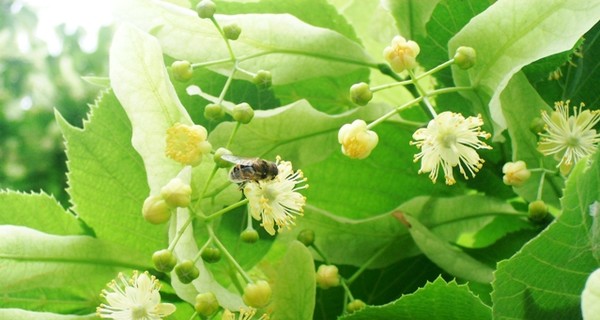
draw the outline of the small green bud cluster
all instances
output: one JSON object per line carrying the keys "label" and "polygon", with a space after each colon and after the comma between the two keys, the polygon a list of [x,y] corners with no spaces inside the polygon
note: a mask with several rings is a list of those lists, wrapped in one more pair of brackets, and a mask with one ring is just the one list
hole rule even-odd
{"label": "small green bud cluster", "polygon": [[202,258],[205,262],[210,263],[214,263],[218,262],[221,258],[221,251],[217,248],[211,247],[207,247],[202,250],[201,255]]}
{"label": "small green bud cluster", "polygon": [[373,94],[368,84],[363,82],[355,84],[350,87],[350,97],[353,102],[361,106],[365,105],[373,98]]}
{"label": "small green bud cluster", "polygon": [[244,289],[244,292],[242,297],[245,304],[251,307],[256,308],[261,308],[266,306],[270,301],[272,291],[269,283],[263,280],[259,280],[253,283],[249,283]]}
{"label": "small green bud cluster", "polygon": [[234,24],[230,24],[223,27],[223,33],[225,37],[226,38],[230,40],[236,40],[238,39],[242,31],[238,24],[232,23]]}
{"label": "small green bud cluster", "polygon": [[256,243],[259,239],[259,235],[257,231],[253,229],[247,229],[243,231],[242,232],[240,236],[242,241],[246,243]]}
{"label": "small green bud cluster", "polygon": [[222,105],[213,103],[210,103],[205,106],[204,112],[204,116],[206,119],[215,121],[224,118],[225,114],[225,111]]}
{"label": "small green bud cluster", "polygon": [[216,5],[213,1],[209,0],[203,0],[198,3],[196,7],[196,11],[199,17],[203,19],[208,19],[212,18],[216,11]]}
{"label": "small green bud cluster", "polygon": [[265,70],[259,70],[254,77],[253,76],[252,82],[260,88],[265,89],[269,88],[272,84],[272,76],[270,72]]}
{"label": "small green bud cluster", "polygon": [[531,202],[528,207],[529,218],[533,221],[540,222],[544,220],[548,215],[549,211],[548,207],[543,200],[537,200],[532,202]]}
{"label": "small green bud cluster", "polygon": [[219,305],[218,301],[215,295],[211,292],[207,292],[205,293],[201,293],[196,296],[194,307],[195,311],[200,315],[204,317],[209,317],[218,311]]}
{"label": "small green bud cluster", "polygon": [[167,249],[164,249],[157,251],[153,254],[152,259],[154,266],[157,271],[164,272],[166,273],[172,271],[177,263],[177,261],[175,257],[171,251]]}
{"label": "small green bud cluster", "polygon": [[213,159],[215,163],[218,168],[227,168],[229,167],[233,164],[223,159],[222,158],[223,155],[230,155],[233,153],[232,152],[225,148],[220,148],[216,149]]}
{"label": "small green bud cluster", "polygon": [[251,106],[247,103],[241,103],[236,105],[233,109],[232,114],[233,119],[242,124],[247,124],[253,119],[254,115],[254,111]]}
{"label": "small green bud cluster", "polygon": [[476,61],[476,52],[473,48],[461,46],[461,47],[457,48],[454,58],[454,61],[457,66],[462,69],[468,69],[474,66]]}
{"label": "small green bud cluster", "polygon": [[185,82],[191,79],[193,75],[193,69],[190,62],[188,61],[176,61],[172,63],[171,68],[174,79],[178,81]]}
{"label": "small green bud cluster", "polygon": [[142,213],[145,220],[153,224],[161,224],[166,222],[170,219],[172,210],[178,207],[187,207],[190,203],[192,190],[189,184],[184,183],[180,178],[176,177],[161,189],[160,195],[153,195],[148,197],[144,202],[142,210]]}
{"label": "small green bud cluster", "polygon": [[180,282],[184,284],[189,284],[199,276],[199,269],[195,265],[194,261],[190,260],[186,260],[175,266],[174,270]]}
{"label": "small green bud cluster", "polygon": [[313,245],[315,238],[315,232],[309,229],[304,229],[298,234],[297,239],[299,241],[308,247],[309,246]]}
{"label": "small green bud cluster", "polygon": [[318,286],[322,289],[328,289],[334,287],[339,286],[341,281],[339,274],[338,269],[335,265],[320,265],[316,273],[316,282]]}
{"label": "small green bud cluster", "polygon": [[346,309],[349,313],[353,313],[362,309],[365,307],[366,307],[366,303],[359,299],[355,299],[349,303],[348,304],[346,308]]}

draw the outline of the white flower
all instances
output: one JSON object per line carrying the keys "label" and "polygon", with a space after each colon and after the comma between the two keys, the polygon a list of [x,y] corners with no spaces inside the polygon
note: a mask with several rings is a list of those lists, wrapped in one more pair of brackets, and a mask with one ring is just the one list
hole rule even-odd
{"label": "white flower", "polygon": [[383,52],[383,56],[390,65],[393,71],[399,73],[407,69],[412,69],[417,66],[416,57],[420,52],[420,46],[415,42],[410,40],[408,41],[404,38],[400,36],[396,36],[391,40],[391,45],[385,48]]}
{"label": "white flower", "polygon": [[342,147],[342,153],[351,158],[356,159],[363,159],[370,155],[371,151],[374,149],[378,142],[378,137],[375,132],[367,129],[367,125],[365,121],[358,119],[349,124],[344,124],[340,129],[338,133],[338,140]]}
{"label": "white flower", "polygon": [[414,162],[421,160],[421,167],[419,173],[430,172],[429,178],[435,183],[437,179],[440,164],[444,172],[446,184],[451,185],[456,182],[453,176],[453,167],[458,166],[461,174],[468,180],[467,171],[474,177],[481,167],[484,161],[475,150],[492,148],[477,138],[489,138],[489,134],[480,130],[483,122],[480,116],[464,118],[461,114],[450,112],[443,112],[430,121],[427,127],[418,129],[413,135],[415,141],[410,143],[421,149],[421,152],[414,156]]}
{"label": "white flower", "polygon": [[132,277],[128,279],[121,272],[117,279],[112,281],[107,285],[108,289],[103,290],[101,295],[106,299],[107,303],[100,305],[97,309],[97,313],[100,318],[106,318],[120,320],[159,320],[175,311],[176,307],[172,304],[168,303],[160,303],[160,296],[159,292],[160,286],[159,282],[154,276],[150,276],[147,271],[141,274],[134,270]]}
{"label": "white flower", "polygon": [[581,295],[581,305],[582,315],[584,320],[589,320],[600,319],[600,269],[596,269],[595,271],[591,273],[587,280],[583,291]]}
{"label": "white flower", "polygon": [[546,132],[540,134],[541,139],[538,145],[538,150],[545,155],[550,155],[554,154],[560,161],[557,167],[560,167],[562,173],[567,174],[570,170],[572,166],[584,157],[594,153],[597,148],[597,144],[600,140],[600,134],[596,132],[593,128],[600,120],[600,111],[582,111],[583,103],[579,108],[573,107],[573,115],[569,115],[569,100],[565,103],[561,101],[555,104],[555,111],[549,115],[543,110],[542,117],[546,125]]}
{"label": "white flower", "polygon": [[244,193],[249,201],[249,210],[254,219],[262,222],[261,224],[269,234],[274,235],[275,233],[274,225],[277,224],[278,230],[282,227],[290,228],[293,224],[297,214],[302,216],[306,198],[296,191],[307,188],[309,185],[295,186],[306,181],[301,171],[293,172],[291,162],[287,161],[282,161],[278,156],[276,162],[278,169],[278,173],[276,177],[270,180],[251,181],[245,184],[244,189]]}

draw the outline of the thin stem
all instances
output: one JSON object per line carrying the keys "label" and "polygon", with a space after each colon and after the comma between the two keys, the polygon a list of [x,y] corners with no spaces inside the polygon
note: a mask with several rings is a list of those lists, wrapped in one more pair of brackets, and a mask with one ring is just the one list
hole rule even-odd
{"label": "thin stem", "polygon": [[330,264],[328,260],[322,251],[313,243],[311,246],[317,253],[318,254],[320,255],[323,260],[325,264],[329,265]]}
{"label": "thin stem", "polygon": [[218,169],[219,169],[217,165],[215,164],[204,186],[196,203],[191,211],[195,213],[199,208],[201,202],[204,197],[207,190]]}
{"label": "thin stem", "polygon": [[412,80],[403,80],[405,81],[393,82],[373,87],[370,88],[370,91],[374,93],[378,91],[390,88],[397,86],[402,86],[413,83],[412,82]]}
{"label": "thin stem", "polygon": [[310,52],[306,52],[293,50],[277,49],[270,49],[264,51],[236,58],[239,62],[262,56],[272,54],[292,54],[311,57],[338,62],[346,63],[351,64],[373,68],[379,69],[379,63],[361,61],[347,58],[342,56],[333,56],[318,54]]}
{"label": "thin stem", "polygon": [[536,198],[536,200],[541,200],[542,198],[543,186],[544,186],[546,171],[543,171],[541,172],[540,183],[538,187]]}
{"label": "thin stem", "polygon": [[230,205],[210,215],[205,218],[205,221],[210,221],[234,209],[244,205],[248,203],[250,201],[246,198],[238,202]]}
{"label": "thin stem", "polygon": [[419,102],[424,98],[422,97],[418,97],[402,105],[391,110],[387,113],[376,120],[367,125],[367,129],[370,129],[391,117],[397,113]]}
{"label": "thin stem", "polygon": [[190,320],[191,320],[195,319],[198,315],[199,314],[195,311],[189,319]]}
{"label": "thin stem", "polygon": [[229,149],[231,144],[232,144],[234,137],[241,125],[241,123],[240,122],[236,122],[236,125],[232,131],[229,138],[227,143],[225,147],[227,149]]}
{"label": "thin stem", "polygon": [[246,230],[253,230],[252,221],[252,216],[249,210],[247,212],[247,226]]}
{"label": "thin stem", "polygon": [[200,258],[203,251],[211,244],[212,240],[212,238],[209,238],[205,243],[200,249],[196,255],[193,260],[195,264],[195,262]]}
{"label": "thin stem", "polygon": [[218,103],[220,104],[223,102],[225,95],[227,92],[232,82],[234,76],[237,70],[237,62],[236,65],[232,70],[220,94],[218,99]]}
{"label": "thin stem", "polygon": [[216,236],[213,229],[211,225],[207,224],[206,227],[211,238],[227,259],[244,279],[247,283],[252,283],[251,279],[244,270],[239,264],[233,257],[226,248],[219,240]]}
{"label": "thin stem", "polygon": [[190,225],[194,218],[194,215],[190,213],[189,217],[183,225],[182,228],[178,230],[174,239],[171,243],[168,248],[169,251],[173,251],[173,250],[183,234],[187,227]]}
{"label": "thin stem", "polygon": [[231,58],[225,58],[223,59],[222,59],[210,61],[198,63],[194,63],[191,65],[193,69],[194,68],[198,68],[210,66],[227,63],[234,62],[235,62],[235,60]]}
{"label": "thin stem", "polygon": [[214,17],[214,16],[210,18],[210,19],[213,24],[219,32],[225,42],[232,61],[235,61],[236,59],[235,55],[233,51],[229,42],[229,40],[225,35],[222,29]]}
{"label": "thin stem", "polygon": [[388,245],[385,246],[381,248],[374,254],[350,277],[347,281],[348,284],[352,284],[367,268],[370,265],[390,246]]}
{"label": "thin stem", "polygon": [[352,300],[353,302],[354,298],[345,280],[342,277],[341,282],[341,284],[344,289],[345,293],[347,294],[350,299],[351,302]]}
{"label": "thin stem", "polygon": [[432,117],[433,118],[434,118],[438,115],[437,114],[435,110],[429,100],[429,97],[427,92],[420,84],[414,73],[411,69],[408,69],[409,74],[416,88],[419,93],[423,98],[423,101]]}

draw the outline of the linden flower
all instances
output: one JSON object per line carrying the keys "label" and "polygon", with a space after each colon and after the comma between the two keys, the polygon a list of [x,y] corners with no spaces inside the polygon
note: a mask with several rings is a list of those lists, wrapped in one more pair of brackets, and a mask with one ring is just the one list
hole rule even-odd
{"label": "linden flower", "polygon": [[277,176],[270,180],[251,181],[245,184],[244,189],[244,193],[249,201],[249,210],[254,219],[262,222],[261,224],[269,234],[274,235],[275,233],[274,225],[276,224],[279,229],[283,227],[289,228],[293,225],[297,215],[302,215],[306,198],[296,191],[306,189],[309,185],[295,186],[306,181],[301,170],[293,172],[291,162],[287,161],[282,161],[278,156],[276,162],[278,170]]}
{"label": "linden flower", "polygon": [[[238,320],[251,320],[255,314],[256,314],[257,310],[253,308],[247,308],[249,309],[241,308],[240,311]],[[225,309],[222,315],[221,320],[236,320],[236,317],[234,313],[226,309]],[[264,314],[257,320],[269,320],[270,318],[268,314]]]}
{"label": "linden flower", "polygon": [[173,313],[176,309],[175,305],[168,303],[160,303],[160,295],[159,293],[160,285],[154,276],[151,276],[146,272],[140,274],[134,270],[132,277],[128,280],[121,272],[117,279],[112,281],[107,285],[108,289],[103,290],[101,294],[106,300],[107,304],[101,304],[97,309],[97,314],[100,318],[104,318],[120,320],[158,320]]}
{"label": "linden flower", "polygon": [[597,144],[600,140],[600,134],[596,132],[593,128],[600,120],[600,111],[582,111],[583,103],[579,108],[573,107],[573,115],[569,115],[569,100],[565,103],[561,101],[555,104],[555,111],[550,114],[544,111],[542,113],[542,118],[546,125],[546,132],[540,134],[541,139],[538,145],[538,150],[545,155],[553,155],[560,160],[558,166],[563,174],[568,174],[572,166],[584,157],[594,153],[597,148]]}
{"label": "linden flower", "polygon": [[363,159],[370,155],[371,151],[374,149],[378,142],[378,137],[375,132],[367,129],[367,125],[365,121],[359,119],[350,124],[346,124],[341,127],[338,133],[338,141],[342,146],[342,153],[351,158],[356,159]]}
{"label": "linden flower", "polygon": [[503,178],[503,182],[507,185],[518,187],[523,185],[531,176],[531,172],[527,169],[525,161],[520,160],[515,162],[509,162],[505,163],[502,170],[504,174]]}
{"label": "linden flower", "polygon": [[430,121],[427,127],[418,129],[413,135],[415,141],[410,143],[421,149],[421,152],[414,156],[414,162],[421,160],[421,167],[419,173],[430,172],[430,178],[435,184],[440,166],[444,172],[446,184],[451,185],[456,182],[453,175],[453,167],[458,166],[461,174],[468,180],[467,171],[474,177],[481,167],[484,161],[477,153],[476,149],[490,149],[492,148],[477,138],[487,139],[491,136],[480,129],[484,122],[480,116],[464,118],[461,114],[450,112],[443,112]]}
{"label": "linden flower", "polygon": [[408,41],[404,38],[400,36],[395,36],[392,40],[391,45],[385,48],[383,52],[383,55],[385,59],[390,65],[393,71],[399,73],[408,69],[412,69],[417,66],[416,57],[420,51],[419,45],[413,41]]}
{"label": "linden flower", "polygon": [[168,129],[167,128],[166,147],[166,156],[185,165],[195,166],[200,164],[203,155],[209,153],[212,148],[211,144],[207,140],[207,131],[203,126],[197,125],[187,125],[178,123]]}

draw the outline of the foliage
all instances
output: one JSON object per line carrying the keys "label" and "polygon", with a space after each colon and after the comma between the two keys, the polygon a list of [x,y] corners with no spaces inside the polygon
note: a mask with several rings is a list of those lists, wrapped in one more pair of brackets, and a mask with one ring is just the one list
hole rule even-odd
{"label": "foliage", "polygon": [[[197,294],[213,292],[221,308],[215,319],[227,310],[239,312],[249,305],[272,319],[339,319],[581,318],[580,295],[589,274],[600,266],[598,216],[600,155],[594,147],[600,138],[587,127],[592,147],[584,148],[584,158],[566,169],[556,167],[563,155],[547,156],[537,150],[538,135],[530,129],[556,101],[587,102],[579,123],[598,116],[598,96],[593,87],[600,61],[589,53],[597,46],[600,6],[584,1],[420,1],[369,1],[325,0],[237,2],[216,0],[217,14],[202,20],[187,1],[125,0],[115,6],[120,22],[111,45],[108,79],[95,78],[97,83],[110,83],[91,107],[79,129],[61,108],[54,113],[66,145],[69,208],[65,208],[47,193],[0,192],[0,267],[10,273],[1,280],[0,317],[20,319],[88,319],[105,300],[98,295],[119,272],[149,271],[160,281],[162,301],[178,307],[167,319],[198,319]],[[225,148],[235,155],[276,161],[277,172],[266,178],[250,177],[238,185],[230,180],[218,148]],[[380,56],[385,47],[404,42],[391,38],[398,34],[418,42],[421,53],[408,52],[421,65],[395,74]],[[338,265],[341,286],[326,290],[316,288],[315,271],[320,264]],[[469,141],[457,146],[455,163],[427,148],[443,148],[453,132]],[[465,70],[454,64],[456,49],[466,46],[476,50],[475,65]],[[527,181],[517,183],[502,165],[522,159],[528,168]],[[374,98],[359,108],[350,87],[359,82],[366,82]],[[175,271],[158,270],[154,253],[164,249],[176,259]],[[254,109],[252,121],[236,121],[235,106],[247,102]],[[255,173],[265,168],[243,159],[230,170]],[[227,40],[220,30],[235,22],[242,30],[238,40]],[[165,188],[170,185],[184,205],[167,205]],[[543,199],[544,214],[529,215],[527,205]],[[451,111],[456,126],[431,125]],[[169,65],[182,59],[190,62],[192,73]],[[338,131],[346,124],[356,136],[346,141]],[[361,133],[378,137],[374,144],[361,144]],[[145,220],[152,213],[169,222],[157,225]],[[189,149],[197,153],[190,163],[178,157]],[[256,73],[269,71],[272,81],[256,81]],[[364,128],[354,124],[357,118],[369,124]],[[248,288],[261,284],[258,296]],[[170,140],[180,142],[174,152]],[[182,132],[173,139],[175,126]]]}

